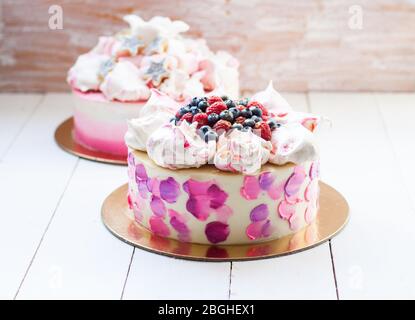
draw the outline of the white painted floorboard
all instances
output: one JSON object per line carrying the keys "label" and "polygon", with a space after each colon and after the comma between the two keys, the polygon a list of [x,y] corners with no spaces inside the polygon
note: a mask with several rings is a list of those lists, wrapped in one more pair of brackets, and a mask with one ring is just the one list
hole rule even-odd
{"label": "white painted floorboard", "polygon": [[29,271],[17,299],[86,299],[90,298],[103,299],[120,299],[133,248],[120,241],[107,231],[100,218],[101,205],[107,195],[111,193],[115,187],[123,184],[126,178],[125,167],[94,163],[86,160],[80,160],[77,169],[74,174],[45,237],[43,242]]}
{"label": "white painted floorboard", "polygon": [[[400,168],[393,150],[390,138],[387,133],[374,94],[310,93],[310,102],[312,111],[325,116],[332,120],[332,130],[321,135],[322,178],[342,192],[349,202],[351,209],[351,219],[344,231],[332,240],[332,246],[340,299],[358,299],[415,298],[415,261],[413,253],[415,215],[411,209],[408,195],[400,175]],[[411,117],[415,112],[411,111],[406,116]]]}
{"label": "white painted floorboard", "polygon": [[7,151],[33,113],[36,108],[42,99],[43,95],[39,94],[0,94],[0,162]]}
{"label": "white painted floorboard", "polygon": [[77,159],[63,152],[55,145],[53,133],[57,125],[71,113],[71,103],[66,99],[67,95],[50,94],[46,96],[33,115],[17,137],[2,160],[0,168],[0,191],[2,208],[0,212],[2,219],[0,226],[0,255],[1,259],[0,286],[0,298],[13,298],[16,293],[21,282],[47,226],[51,219],[75,167]]}

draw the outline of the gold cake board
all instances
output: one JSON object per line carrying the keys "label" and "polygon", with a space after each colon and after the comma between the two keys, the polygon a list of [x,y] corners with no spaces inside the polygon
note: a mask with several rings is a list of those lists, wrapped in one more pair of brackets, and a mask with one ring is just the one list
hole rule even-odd
{"label": "gold cake board", "polygon": [[176,258],[201,261],[242,261],[262,259],[287,255],[295,253],[312,248],[327,241],[339,233],[346,224],[349,218],[349,208],[347,202],[339,192],[327,184],[320,182],[320,208],[315,221],[310,225],[295,233],[279,239],[254,244],[236,245],[212,245],[187,243],[161,237],[154,234],[150,231],[137,223],[129,217],[127,198],[128,185],[126,184],[113,191],[105,200],[102,207],[102,219],[108,230],[121,240],[138,248],[159,254]]}
{"label": "gold cake board", "polygon": [[63,122],[59,125],[55,132],[55,140],[60,147],[64,150],[79,157],[94,161],[106,163],[122,165],[126,165],[127,161],[126,156],[119,156],[98,151],[87,148],[80,144],[74,139],[73,132],[74,125],[73,116]]}

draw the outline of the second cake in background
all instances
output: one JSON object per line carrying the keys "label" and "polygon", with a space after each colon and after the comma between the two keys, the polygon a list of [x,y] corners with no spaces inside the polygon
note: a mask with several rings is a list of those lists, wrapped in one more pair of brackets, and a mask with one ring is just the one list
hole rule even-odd
{"label": "second cake in background", "polygon": [[141,109],[150,97],[152,88],[156,89],[181,103],[186,102],[190,97],[211,94],[225,94],[236,99],[239,94],[238,61],[226,52],[221,51],[214,53],[209,49],[204,39],[193,39],[182,36],[190,27],[182,21],[173,21],[166,17],[154,17],[147,22],[136,15],[127,15],[123,19],[129,24],[129,28],[121,31],[113,36],[100,37],[97,45],[88,53],[80,55],[68,73],[67,81],[71,85],[75,101],[74,117],[75,127],[75,137],[78,142],[91,149],[122,156],[128,154],[123,138],[127,128],[127,120],[139,117]]}

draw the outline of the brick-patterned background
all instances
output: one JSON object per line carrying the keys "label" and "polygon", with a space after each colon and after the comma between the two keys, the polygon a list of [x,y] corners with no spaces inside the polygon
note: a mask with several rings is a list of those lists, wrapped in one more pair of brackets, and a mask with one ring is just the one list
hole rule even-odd
{"label": "brick-patterned background", "polygon": [[[205,37],[212,49],[227,49],[241,61],[241,88],[253,90],[263,88],[269,79],[274,79],[279,89],[290,91],[324,90],[343,91],[415,91],[415,0],[305,0],[292,1],[272,0],[126,0],[108,1],[90,0],[80,1],[0,0],[0,91],[67,91],[68,87],[65,82],[66,72],[76,57],[94,45],[99,35],[110,34],[125,26],[121,19],[124,14],[137,13],[147,19],[154,15],[166,15],[176,19],[184,19],[191,27],[190,35]],[[53,3],[63,7],[63,30],[50,30],[48,26],[49,15],[48,9]],[[363,29],[350,29],[349,24],[351,5],[360,5],[363,10]]]}

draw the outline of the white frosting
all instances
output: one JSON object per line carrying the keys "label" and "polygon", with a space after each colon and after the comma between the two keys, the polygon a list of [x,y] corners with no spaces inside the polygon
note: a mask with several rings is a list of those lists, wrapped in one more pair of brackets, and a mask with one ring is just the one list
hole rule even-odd
{"label": "white frosting", "polygon": [[282,113],[286,113],[292,111],[292,109],[288,102],[274,89],[272,80],[270,81],[266,89],[255,94],[251,99],[253,101],[258,101],[271,112],[277,115]]}
{"label": "white frosting", "polygon": [[213,157],[216,146],[216,142],[211,140],[208,144],[204,142],[197,132],[197,123],[189,124],[184,120],[179,126],[172,124],[165,125],[154,132],[149,138],[147,144],[147,151],[148,155],[157,165],[172,169],[193,168],[197,168],[208,163]]}
{"label": "white frosting", "polygon": [[73,86],[84,92],[91,90],[98,90],[101,82],[100,71],[101,67],[109,58],[107,55],[94,53],[88,53],[79,56],[75,63],[71,68],[68,73],[67,81]]}
{"label": "white frosting", "polygon": [[128,61],[121,61],[114,66],[114,67],[107,75],[103,83],[101,84],[100,89],[108,100],[131,101],[147,100],[150,95],[150,90],[142,79],[139,70],[135,65]]}
{"label": "white frosting", "polygon": [[175,101],[165,94],[153,89],[150,98],[140,111],[139,117],[128,121],[128,130],[125,136],[125,142],[131,148],[144,151],[146,148],[147,142],[150,136],[158,129],[167,123],[174,115],[179,106]]}
{"label": "white frosting", "polygon": [[[189,30],[189,26],[181,21],[173,21],[166,17],[157,16],[147,21],[136,15],[126,15],[123,20],[129,24],[129,28],[111,37],[100,37],[97,45],[86,55],[80,56],[68,75],[68,81],[74,88],[82,91],[99,90],[102,83],[101,89],[108,100],[134,101],[148,97],[148,90],[143,86],[160,89],[178,100],[184,100],[196,95],[201,95],[218,88],[222,88],[225,94],[235,98],[239,95],[238,63],[233,57],[224,52],[213,53],[202,39],[195,40],[185,38],[181,34]],[[112,60],[114,72],[108,72],[102,64]],[[125,64],[126,60],[132,64]]]}
{"label": "white frosting", "polygon": [[281,126],[272,132],[271,142],[274,148],[274,149],[269,158],[269,162],[280,165],[290,162],[296,164],[300,164],[306,161],[314,160],[318,158],[318,149],[313,133],[299,123],[292,122]]}
{"label": "white frosting", "polygon": [[[279,126],[272,131],[271,141],[267,141],[261,137],[261,130],[247,131],[232,130],[219,135],[219,140],[207,143],[200,137],[196,122],[189,124],[185,121],[181,121],[179,126],[167,122],[172,118],[179,106],[165,94],[155,91],[148,103],[144,106],[139,118],[129,122],[129,131],[126,136],[126,142],[132,149],[147,150],[148,155],[154,162],[163,167],[174,169],[198,167],[211,162],[219,169],[225,171],[239,172],[248,175],[254,175],[260,170],[262,165],[269,162],[279,165],[285,164],[289,162],[297,164],[318,159],[318,150],[313,131],[320,117],[305,113],[292,112],[280,113],[286,106],[284,100],[279,99],[279,94],[271,93],[271,89],[275,91],[271,83],[267,90],[263,91],[260,96],[269,98],[261,100],[269,103],[274,111],[277,110],[279,117],[272,113],[270,117],[278,122]],[[179,79],[180,73],[177,73],[177,81],[176,86],[183,85],[188,82]],[[164,90],[169,91],[168,86]]]}
{"label": "white frosting", "polygon": [[190,77],[187,73],[181,70],[177,69],[171,72],[169,78],[165,81],[164,81],[160,87],[160,90],[166,93],[172,97],[177,100],[181,100],[187,97],[202,96],[204,95],[204,91],[202,83],[200,82],[201,74],[197,73]]}
{"label": "white frosting", "polygon": [[249,131],[245,132],[237,130],[233,130],[228,134],[221,135],[219,139],[216,153],[214,159],[214,164],[219,170],[227,171],[240,172],[244,174],[256,174],[260,169],[262,164],[264,164],[268,161],[272,148],[272,144],[253,133]]}

